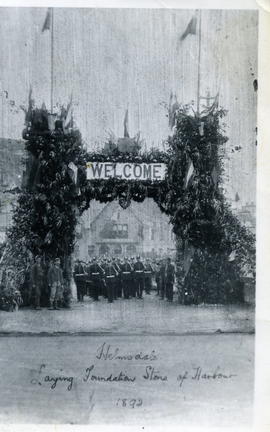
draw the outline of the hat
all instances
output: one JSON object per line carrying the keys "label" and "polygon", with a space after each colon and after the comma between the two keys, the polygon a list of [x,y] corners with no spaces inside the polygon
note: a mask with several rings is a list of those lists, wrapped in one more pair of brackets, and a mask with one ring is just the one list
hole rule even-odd
{"label": "hat", "polygon": [[139,254],[137,257],[136,255],[136,259],[139,260],[140,258]]}

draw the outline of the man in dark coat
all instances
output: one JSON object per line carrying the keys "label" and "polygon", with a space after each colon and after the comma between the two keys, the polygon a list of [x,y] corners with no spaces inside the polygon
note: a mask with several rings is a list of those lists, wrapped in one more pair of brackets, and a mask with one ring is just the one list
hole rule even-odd
{"label": "man in dark coat", "polygon": [[137,298],[142,299],[142,297],[144,286],[144,270],[145,268],[140,258],[140,256],[137,256],[136,261],[134,265],[134,272],[135,280],[136,292]]}
{"label": "man in dark coat", "polygon": [[92,262],[88,268],[88,277],[89,277],[93,287],[93,297],[94,301],[99,301],[99,295],[101,295],[101,288],[102,278],[104,274],[104,272],[100,265],[98,263],[96,258],[94,257],[92,261]]}
{"label": "man in dark coat", "polygon": [[83,298],[85,294],[85,278],[86,276],[84,268],[81,261],[77,260],[76,260],[73,273],[73,277],[76,285],[77,291],[77,297],[78,301],[83,301]]}
{"label": "man in dark coat", "polygon": [[155,266],[155,278],[157,290],[157,296],[161,295],[161,285],[162,281],[161,270],[161,263],[158,261]]}
{"label": "man in dark coat", "polygon": [[112,303],[116,297],[115,290],[115,284],[117,276],[117,272],[114,265],[112,263],[110,259],[108,259],[105,268],[105,277],[107,289],[107,295],[109,304],[110,303]]}
{"label": "man in dark coat", "polygon": [[167,300],[171,302],[173,299],[173,288],[175,276],[175,270],[174,266],[171,262],[171,258],[167,258],[167,262],[165,268],[165,288],[166,296]]}
{"label": "man in dark coat", "polygon": [[121,269],[117,260],[113,257],[112,260],[112,264],[114,267],[117,273],[117,276],[115,282],[115,293],[116,297],[121,298],[122,296],[122,286],[121,273]]}
{"label": "man in dark coat", "polygon": [[151,293],[152,285],[152,275],[154,272],[154,271],[149,258],[146,259],[146,260],[144,272],[145,294],[149,294]]}
{"label": "man in dark coat", "polygon": [[131,294],[131,290],[132,274],[132,268],[129,262],[127,257],[126,256],[124,262],[121,266],[121,270],[122,282],[124,298],[127,299],[129,299]]}
{"label": "man in dark coat", "polygon": [[132,277],[130,283],[130,293],[131,297],[136,297],[136,284],[134,274],[134,266],[135,262],[134,261],[134,257],[131,257],[129,261],[132,271]]}
{"label": "man in dark coat", "polygon": [[47,276],[48,284],[50,288],[50,293],[49,308],[50,310],[54,309],[59,310],[59,306],[62,304],[63,298],[64,283],[62,267],[61,269],[60,265],[61,263],[60,258],[56,258],[54,262],[51,262],[50,267],[49,267]]}

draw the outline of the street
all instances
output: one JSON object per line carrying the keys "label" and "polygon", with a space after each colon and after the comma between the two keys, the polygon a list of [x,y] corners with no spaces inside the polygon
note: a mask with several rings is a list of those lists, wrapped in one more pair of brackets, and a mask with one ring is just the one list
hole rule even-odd
{"label": "street", "polygon": [[151,295],[145,295],[143,300],[135,299],[126,300],[120,299],[111,304],[102,298],[99,302],[94,302],[86,297],[84,303],[72,302],[71,310],[63,309],[59,311],[50,311],[45,308],[40,311],[36,311],[32,309],[23,308],[16,312],[8,313],[0,310],[0,333],[7,334],[16,332],[25,334],[32,333],[85,333],[142,334],[199,334],[221,332],[254,332],[254,307],[247,305],[216,305],[184,306],[177,303],[176,295],[173,303],[160,300],[153,291]]}

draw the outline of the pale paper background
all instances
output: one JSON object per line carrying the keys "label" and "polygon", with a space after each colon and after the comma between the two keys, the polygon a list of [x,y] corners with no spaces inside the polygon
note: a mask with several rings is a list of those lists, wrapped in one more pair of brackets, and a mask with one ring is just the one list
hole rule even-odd
{"label": "pale paper background", "polygon": [[[270,342],[270,325],[269,321],[270,309],[270,253],[269,249],[270,237],[269,223],[270,219],[270,152],[269,148],[270,134],[269,124],[270,120],[270,86],[269,82],[270,70],[270,0],[259,0],[260,12],[259,21],[259,73],[258,80],[259,84],[258,101],[258,143],[257,176],[257,277],[256,332],[256,372],[255,395],[255,422],[254,429],[258,431],[270,431]],[[6,1],[0,0],[0,6],[36,6],[45,7],[49,6],[68,7],[132,7],[145,8],[149,7],[160,8],[209,8],[216,9],[220,8],[231,9],[253,9],[258,7],[255,1],[247,0],[214,0],[210,1],[174,0],[124,0],[84,1],[80,0],[74,1],[18,1]],[[142,427],[100,426],[55,426],[1,425],[1,432],[19,431],[42,431],[53,430],[57,431],[90,430],[116,430],[120,432],[128,430],[142,431]],[[179,430],[176,425],[172,425],[171,430]],[[161,425],[160,429],[155,426],[155,431],[164,430]],[[151,430],[148,426],[145,430]],[[202,430],[200,427],[195,430]]]}

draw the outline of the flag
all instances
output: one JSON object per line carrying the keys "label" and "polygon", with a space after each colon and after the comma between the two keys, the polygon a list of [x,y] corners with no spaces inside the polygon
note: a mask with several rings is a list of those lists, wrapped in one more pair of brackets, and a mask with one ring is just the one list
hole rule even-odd
{"label": "flag", "polygon": [[42,32],[44,32],[46,30],[50,30],[51,20],[51,10],[52,9],[48,8],[45,20],[43,25]]}
{"label": "flag", "polygon": [[[173,95],[172,91],[170,95],[169,107],[168,112],[169,110],[169,125],[171,129],[175,126],[176,120],[176,115],[177,111],[180,107],[179,103],[178,102],[176,94]],[[173,96],[174,98],[174,104],[173,101]]]}
{"label": "flag", "polygon": [[236,250],[233,250],[230,254],[228,258],[229,263],[230,262],[233,262],[235,260],[236,256]]}
{"label": "flag", "polygon": [[72,123],[73,115],[72,117],[73,111],[72,107],[73,103],[73,96],[71,93],[70,100],[70,101],[67,107],[66,115],[65,117],[63,126],[64,130],[68,128],[69,127],[71,127]]}
{"label": "flag", "polygon": [[72,176],[71,176],[76,186],[77,182],[77,177],[78,169],[76,165],[72,162],[70,162],[68,166],[69,169],[71,170]]}
{"label": "flag", "polygon": [[186,29],[182,35],[180,39],[180,41],[182,41],[190,34],[196,35],[197,18],[193,16],[189,23]]}
{"label": "flag", "polygon": [[128,125],[128,109],[127,109],[125,114],[124,123],[124,136],[125,138],[129,138]]}
{"label": "flag", "polygon": [[188,163],[188,167],[184,183],[184,188],[186,189],[189,183],[194,172],[194,166],[192,161],[189,157]]}

